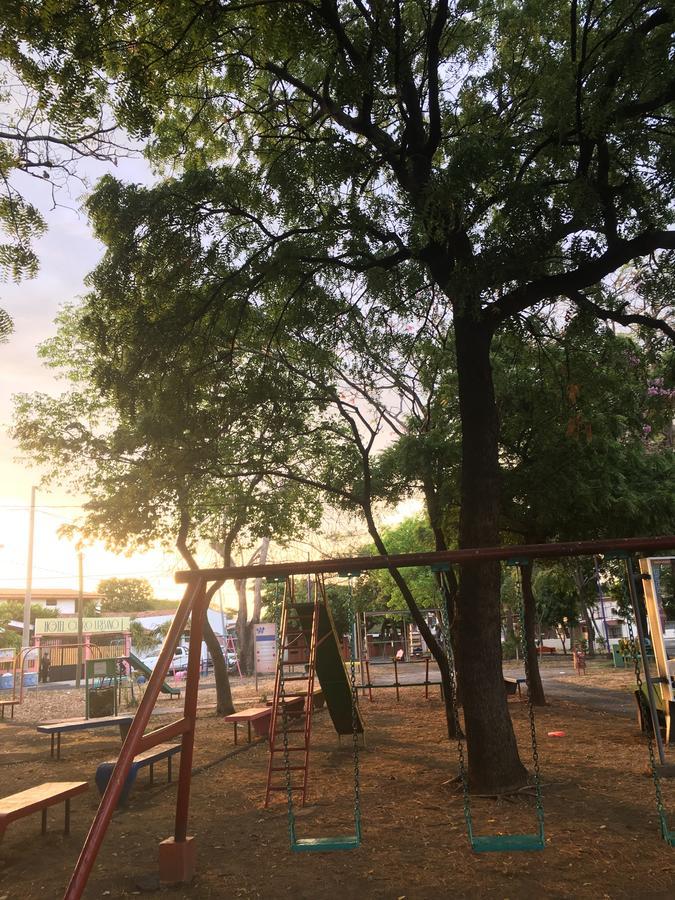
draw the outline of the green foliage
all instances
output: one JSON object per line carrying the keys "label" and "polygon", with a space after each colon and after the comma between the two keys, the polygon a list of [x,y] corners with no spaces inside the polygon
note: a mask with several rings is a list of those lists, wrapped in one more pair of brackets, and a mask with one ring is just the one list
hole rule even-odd
{"label": "green foliage", "polygon": [[[669,393],[673,379],[671,353],[601,327],[583,314],[556,328],[530,320],[527,330],[515,330],[498,337],[493,357],[502,423],[503,507],[508,529],[533,541],[560,540],[667,533],[675,528],[675,496],[670,487],[675,477],[675,458],[666,436],[672,419],[673,399]],[[659,396],[650,385],[659,379],[664,386]]]}
{"label": "green foliage", "polygon": [[[404,598],[387,570],[374,570],[363,573],[356,584],[354,592],[357,608],[362,611],[370,609],[404,609],[406,605]],[[411,553],[434,549],[433,536],[425,515],[415,515],[402,520],[399,524],[382,529],[381,534],[389,554]],[[404,575],[416,602],[419,607],[437,607],[439,603],[439,596],[435,578],[428,567],[414,567],[405,570]],[[377,551],[373,544],[360,548],[359,555],[366,556],[374,555]]]}
{"label": "green foliage", "polygon": [[[17,632],[7,629],[7,625],[10,621],[23,622],[24,608],[23,600],[0,602],[0,628],[5,629],[0,635],[0,646],[13,647],[18,650],[21,646],[22,636]],[[44,607],[42,605],[33,603],[30,608],[30,621],[33,625],[36,618],[54,618],[59,614],[55,609]]]}
{"label": "green foliage", "polygon": [[574,581],[568,569],[562,565],[554,565],[538,571],[533,580],[533,587],[537,602],[538,613],[542,624],[547,627],[553,627],[562,623],[567,619],[569,625],[576,625],[580,614],[579,599]]}
{"label": "green foliage", "polygon": [[160,643],[161,639],[157,629],[145,629],[140,621],[132,619],[130,625],[132,647],[134,652],[141,656],[145,656],[149,655],[157,648]]}
{"label": "green foliage", "polygon": [[154,591],[147,579],[133,578],[113,578],[103,579],[98,585],[97,591],[102,597],[102,612],[138,612],[153,609]]}

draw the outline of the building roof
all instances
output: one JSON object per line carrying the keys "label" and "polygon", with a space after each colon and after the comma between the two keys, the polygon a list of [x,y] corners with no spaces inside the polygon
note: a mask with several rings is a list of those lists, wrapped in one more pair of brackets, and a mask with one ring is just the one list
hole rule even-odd
{"label": "building roof", "polygon": [[[77,600],[80,593],[76,590],[64,588],[33,588],[31,591],[31,597],[33,601],[53,599],[58,600]],[[0,587],[0,602],[6,600],[24,600],[26,593],[25,588],[4,588]],[[84,599],[88,600],[101,598],[100,594],[96,592],[87,592],[86,590],[83,594]]]}

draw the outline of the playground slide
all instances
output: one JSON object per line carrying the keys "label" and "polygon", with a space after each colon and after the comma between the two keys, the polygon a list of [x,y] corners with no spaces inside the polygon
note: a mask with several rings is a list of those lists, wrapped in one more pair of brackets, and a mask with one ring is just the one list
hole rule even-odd
{"label": "playground slide", "polygon": [[[149,678],[152,673],[152,669],[146,665],[143,661],[134,654],[130,652],[127,657],[133,668],[141,672]],[[160,689],[162,693],[180,696],[180,689],[172,687],[165,683],[163,683]]]}
{"label": "playground slide", "polygon": [[[316,657],[316,673],[336,732],[341,735],[351,734],[353,730],[352,715],[352,695],[349,675],[341,654],[340,644],[330,612],[324,605],[319,606],[318,638]],[[313,604],[294,604],[300,614],[306,639],[310,642]],[[357,732],[363,733],[363,723],[357,707]]]}

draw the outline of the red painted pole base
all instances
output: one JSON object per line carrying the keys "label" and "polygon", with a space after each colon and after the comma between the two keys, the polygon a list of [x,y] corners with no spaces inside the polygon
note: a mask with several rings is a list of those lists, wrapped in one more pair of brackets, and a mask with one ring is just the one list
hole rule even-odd
{"label": "red painted pole base", "polygon": [[188,836],[185,841],[178,842],[172,837],[166,839],[159,844],[159,877],[161,885],[168,885],[180,883],[189,883],[194,876],[196,867],[196,844],[193,836]]}

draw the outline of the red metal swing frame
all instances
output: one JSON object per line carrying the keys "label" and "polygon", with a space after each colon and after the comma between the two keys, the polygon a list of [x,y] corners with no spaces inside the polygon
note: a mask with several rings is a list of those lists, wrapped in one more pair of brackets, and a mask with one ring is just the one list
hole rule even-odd
{"label": "red metal swing frame", "polygon": [[[176,574],[176,582],[186,584],[186,589],[170,628],[149,682],[119,755],[118,760],[89,831],[64,896],[65,900],[80,900],[127,778],[134,756],[172,738],[181,736],[182,745],[174,828],[174,842],[179,847],[186,844],[203,624],[206,607],[206,585],[208,581],[315,574],[335,571],[403,568],[448,563],[462,564],[523,558],[553,558],[592,555],[615,551],[630,553],[675,549],[675,535],[660,537],[635,538],[478,548],[386,556],[328,559],[304,562],[184,571]],[[144,734],[188,617],[191,621],[188,665],[182,718],[149,733]]]}

